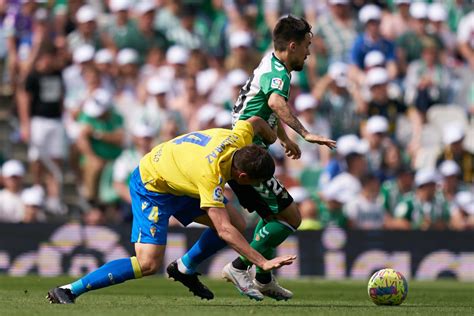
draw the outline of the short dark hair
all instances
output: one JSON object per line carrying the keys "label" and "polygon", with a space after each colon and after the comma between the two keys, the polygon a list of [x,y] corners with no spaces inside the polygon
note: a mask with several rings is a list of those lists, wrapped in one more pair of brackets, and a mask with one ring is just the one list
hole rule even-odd
{"label": "short dark hair", "polygon": [[376,181],[380,184],[380,179],[373,173],[365,173],[360,179],[361,185],[364,187],[370,183]]}
{"label": "short dark hair", "polygon": [[273,175],[275,171],[275,164],[273,159],[268,152],[268,151],[256,145],[250,145],[242,148],[236,151],[233,157],[233,166],[240,171],[244,172],[252,179],[260,179],[265,180],[270,179]]}
{"label": "short dark hair", "polygon": [[273,35],[274,49],[277,51],[281,51],[285,50],[287,46],[290,41],[294,41],[299,43],[304,40],[307,33],[311,33],[311,25],[303,18],[299,18],[289,15],[288,16],[280,19],[277,23],[273,31]]}

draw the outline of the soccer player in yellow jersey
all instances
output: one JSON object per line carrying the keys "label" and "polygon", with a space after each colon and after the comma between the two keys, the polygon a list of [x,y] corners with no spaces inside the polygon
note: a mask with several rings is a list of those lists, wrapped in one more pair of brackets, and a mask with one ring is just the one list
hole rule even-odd
{"label": "soccer player in yellow jersey", "polygon": [[[133,173],[130,182],[130,189],[132,200],[133,221],[131,241],[135,244],[136,256],[112,261],[74,282],[48,291],[47,297],[51,303],[66,304],[74,303],[76,298],[83,293],[156,273],[162,262],[165,250],[169,216],[173,216],[185,226],[194,221],[209,226],[188,253],[194,262],[200,262],[222,248],[227,244],[256,265],[265,270],[271,270],[295,261],[295,256],[285,256],[267,260],[249,245],[241,233],[245,225],[245,221],[239,213],[227,206],[223,193],[225,183],[231,179],[243,184],[256,184],[268,179],[273,175],[275,167],[271,156],[263,149],[251,144],[256,133],[270,143],[276,141],[276,135],[267,123],[255,116],[245,121],[239,121],[233,130],[221,129],[212,129],[186,134],[159,145],[141,159],[139,166]],[[181,273],[178,268],[178,262],[174,262],[167,269],[170,276],[191,289],[194,294],[207,299],[213,299],[213,293],[197,279],[197,273]]]}

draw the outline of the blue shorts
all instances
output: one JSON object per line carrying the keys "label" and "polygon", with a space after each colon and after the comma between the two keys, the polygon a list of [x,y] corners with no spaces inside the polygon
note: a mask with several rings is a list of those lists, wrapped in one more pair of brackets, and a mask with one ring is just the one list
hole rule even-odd
{"label": "blue shorts", "polygon": [[146,243],[160,245],[166,245],[169,218],[173,216],[181,223],[186,226],[192,222],[196,218],[207,213],[200,208],[200,200],[187,196],[177,196],[170,194],[152,192],[146,189],[142,182],[138,168],[137,167],[131,175],[130,184],[130,191],[132,203],[133,221],[131,239],[131,243]]}

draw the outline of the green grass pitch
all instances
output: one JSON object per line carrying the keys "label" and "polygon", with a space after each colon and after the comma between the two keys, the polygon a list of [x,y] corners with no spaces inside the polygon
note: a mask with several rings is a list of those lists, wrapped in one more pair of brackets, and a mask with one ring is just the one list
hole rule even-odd
{"label": "green grass pitch", "polygon": [[474,283],[462,283],[451,281],[421,282],[410,281],[407,301],[401,307],[374,306],[367,296],[366,282],[342,281],[330,281],[315,279],[295,281],[281,280],[281,283],[293,291],[296,296],[288,302],[277,302],[267,298],[262,302],[255,302],[238,294],[232,285],[221,280],[203,280],[213,290],[216,296],[213,301],[203,301],[193,296],[182,285],[168,279],[157,277],[147,278],[88,293],[79,298],[75,305],[50,305],[45,298],[47,290],[53,286],[69,282],[71,278],[44,278],[32,276],[19,278],[0,276],[0,315],[115,315],[208,315],[270,315],[274,316],[289,315],[400,315],[408,314],[428,315],[474,315]]}

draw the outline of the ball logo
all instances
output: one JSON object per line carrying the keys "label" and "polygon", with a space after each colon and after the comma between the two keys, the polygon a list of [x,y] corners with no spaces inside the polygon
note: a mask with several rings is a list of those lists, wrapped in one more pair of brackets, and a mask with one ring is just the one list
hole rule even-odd
{"label": "ball logo", "polygon": [[222,202],[224,201],[224,197],[223,190],[220,186],[218,186],[214,189],[213,196],[213,200],[218,202]]}

